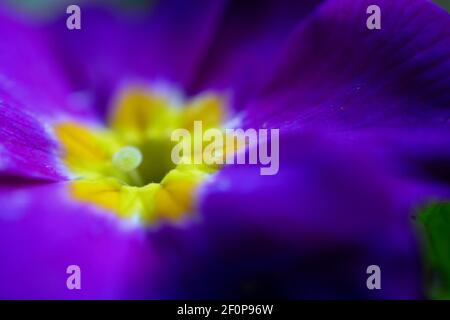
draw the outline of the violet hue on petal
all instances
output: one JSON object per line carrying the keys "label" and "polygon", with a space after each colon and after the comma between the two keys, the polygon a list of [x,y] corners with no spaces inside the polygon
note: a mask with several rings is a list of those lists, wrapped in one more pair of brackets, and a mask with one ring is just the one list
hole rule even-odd
{"label": "violet hue on petal", "polygon": [[301,22],[297,31],[279,57],[279,63],[274,69],[259,97],[247,110],[249,125],[260,125],[266,122],[269,127],[298,128],[308,126],[321,126],[338,130],[348,130],[372,127],[448,126],[450,114],[450,23],[449,14],[430,2],[421,0],[378,1],[382,14],[382,30],[368,30],[366,26],[366,9],[372,2],[368,0],[331,0],[326,2],[307,19]]}
{"label": "violet hue on petal", "polygon": [[[365,27],[366,16],[356,14],[364,11],[370,3],[366,1],[329,1],[300,25],[298,33],[286,50],[282,61],[260,96],[247,110],[249,126],[281,127],[284,133],[311,126],[328,130],[331,142],[333,136],[353,141],[354,147],[342,150],[345,156],[319,154],[305,162],[318,146],[293,142],[281,146],[281,172],[275,177],[259,177],[258,172],[236,166],[225,168],[217,177],[217,183],[205,191],[202,208],[209,227],[212,245],[200,253],[201,257],[215,256],[212,252],[231,252],[228,258],[218,256],[205,267],[211,276],[208,280],[211,284],[197,289],[215,291],[231,281],[226,270],[232,270],[241,257],[250,264],[248,269],[242,268],[232,278],[252,281],[256,267],[261,264],[261,274],[256,277],[256,283],[277,292],[276,296],[294,289],[297,297],[330,297],[371,297],[363,286],[365,276],[348,266],[377,264],[388,273],[389,282],[384,281],[383,295],[389,298],[411,298],[420,296],[417,256],[412,233],[412,223],[408,219],[418,202],[412,201],[410,192],[400,192],[407,182],[390,177],[389,159],[393,156],[384,154],[394,149],[383,151],[382,157],[365,164],[364,157],[370,157],[380,144],[365,145],[355,129],[374,128],[379,132],[385,127],[430,129],[448,136],[449,94],[449,22],[447,14],[431,4],[423,1],[380,2],[384,17],[382,30],[371,33]],[[283,258],[280,248],[287,248],[286,243],[268,251],[254,249],[257,243],[267,247],[265,240],[296,238],[291,243],[319,248],[322,243],[335,245],[337,249],[316,258],[314,254],[292,260],[292,269],[267,262],[263,257]],[[381,146],[398,141],[404,149],[396,157],[406,156],[403,163],[414,160],[413,145],[418,141],[424,152],[434,150],[434,154],[422,154],[423,158],[446,160],[446,153],[433,147],[434,143],[413,135],[405,139],[389,140]],[[306,276],[295,282],[295,276],[285,279],[282,275],[302,269],[306,270]],[[345,287],[339,279],[350,279],[352,269],[358,281]],[[320,289],[316,292],[301,291],[302,282]],[[237,282],[225,295],[236,295],[242,289]],[[351,253],[340,260],[332,252],[340,252],[337,247]],[[233,244],[227,243],[226,233],[233,234]],[[267,283],[263,279],[275,278],[279,276],[277,283]],[[194,272],[189,286],[199,280]],[[256,236],[248,246],[243,245],[252,235]],[[259,225],[264,237],[252,228]],[[327,284],[320,281],[331,275]],[[344,241],[353,236],[353,241]]]}
{"label": "violet hue on petal", "polygon": [[378,1],[382,14],[382,30],[367,30],[365,9],[372,3],[367,0],[330,0],[325,3],[299,25],[296,33],[282,51],[269,79],[257,98],[246,107],[244,125],[251,127],[282,128],[286,130],[295,130],[308,127],[321,128],[333,134],[338,134],[371,146],[374,151],[380,150],[381,161],[391,161],[391,173],[412,183],[424,192],[415,201],[416,205],[448,194],[449,155],[450,83],[450,21],[448,13],[429,2],[421,0],[405,1]]}
{"label": "violet hue on petal", "polygon": [[65,175],[62,169],[57,156],[57,144],[49,135],[42,123],[38,121],[35,117],[31,116],[21,104],[15,105],[9,102],[4,101],[0,103],[0,176],[16,176],[48,180],[61,180]]}
{"label": "violet hue on petal", "polygon": [[[379,1],[388,12],[383,21],[383,30],[369,33],[365,26],[365,10],[369,1],[329,0],[299,26],[298,33],[290,40],[280,64],[259,96],[247,109],[247,125],[281,127],[281,165],[279,175],[262,177],[257,166],[229,166],[217,174],[216,180],[202,189],[200,221],[182,227],[166,226],[147,234],[144,242],[136,234],[119,231],[117,221],[94,215],[98,210],[68,198],[65,184],[2,187],[0,204],[4,209],[0,218],[0,283],[6,285],[0,293],[6,297],[53,298],[131,298],[227,298],[250,297],[325,298],[420,298],[420,280],[417,248],[408,215],[411,211],[410,195],[398,191],[405,182],[396,180],[388,171],[390,157],[372,157],[379,144],[362,144],[363,138],[348,139],[356,128],[428,126],[443,127],[448,119],[448,77],[448,43],[448,19],[442,11],[425,1]],[[66,50],[61,57],[72,71],[75,88],[94,87],[105,102],[117,82],[127,76],[154,77],[163,76],[183,84],[190,83],[198,62],[208,48],[223,7],[212,1],[196,10],[172,13],[172,3],[166,2],[152,13],[155,22],[134,22],[130,27],[120,24],[106,23],[110,17],[88,19],[81,33],[68,33],[61,21],[58,27],[64,30],[59,40]],[[20,174],[39,165],[25,158],[25,148],[32,140],[28,134],[36,132],[45,153],[52,148],[42,128],[31,116],[14,106],[16,102],[11,98],[7,102],[12,108],[0,115],[7,133],[2,138],[11,139],[7,154],[19,154],[16,167]],[[70,264],[80,264],[86,289],[74,293],[65,288],[65,268]],[[372,264],[380,265],[383,273],[383,291],[368,291],[366,287],[366,267]],[[194,86],[222,84],[237,78],[232,69],[227,75],[195,79]],[[308,126],[327,127],[329,134],[300,133],[299,128]],[[155,33],[149,41],[143,40],[141,31]],[[235,61],[243,66],[249,61],[245,56]],[[80,68],[89,58],[94,62],[86,69]],[[173,30],[167,26],[168,21],[178,21]],[[416,141],[405,139],[400,145],[405,146]],[[410,159],[411,151],[407,147],[404,153]],[[22,141],[18,129],[26,131]],[[426,23],[430,26],[424,31],[420,23]],[[264,40],[252,44],[257,48]]]}
{"label": "violet hue on petal", "polygon": [[0,53],[0,100],[19,104],[21,109],[25,109],[37,116],[54,118],[68,116],[83,118],[89,118],[93,115],[91,110],[86,110],[82,105],[73,103],[69,98],[72,93],[68,80],[51,49],[49,39],[45,33],[34,25],[22,20],[17,16],[7,15],[5,11],[0,11]]}
{"label": "violet hue on petal", "polygon": [[58,64],[51,50],[48,37],[45,33],[34,25],[21,20],[18,16],[7,15],[3,10],[0,14],[0,71],[0,175],[25,177],[49,180],[61,180],[66,174],[61,168],[57,155],[57,144],[45,126],[51,122],[69,118],[74,119],[92,120],[94,114],[91,110],[84,108],[82,104],[70,99],[73,92],[62,69]]}
{"label": "violet hue on petal", "polygon": [[405,186],[398,189],[398,193],[406,193],[408,188],[415,190],[410,199],[417,206],[432,201],[444,201],[450,198],[450,128],[426,128],[409,128],[409,130],[390,128],[377,129],[373,128],[352,133],[346,133],[342,135],[371,149],[372,155],[375,161],[386,163],[387,172],[401,180],[404,180]]}
{"label": "violet hue on petal", "polygon": [[230,2],[224,12],[221,23],[201,60],[199,67],[188,87],[190,92],[199,92],[210,89],[217,90],[224,90],[232,92],[235,109],[239,110],[247,99],[251,97],[259,87],[266,76],[266,73],[273,64],[275,56],[281,47],[291,35],[299,21],[306,18],[324,0],[294,0],[280,1],[268,0],[260,1],[256,3],[236,0]]}
{"label": "violet hue on petal", "polygon": [[[260,176],[258,166],[228,166],[217,174],[213,182],[202,187],[201,220],[183,229],[165,227],[151,239],[171,281],[167,282],[166,277],[156,277],[166,282],[161,284],[163,297],[192,298],[268,298],[416,298],[421,297],[418,253],[412,228],[401,199],[394,198],[396,183],[383,173],[383,168],[372,161],[360,146],[315,133],[297,133],[285,136],[280,143],[280,172],[273,176]],[[379,265],[383,273],[383,290],[366,290],[366,268],[373,264]]]}
{"label": "violet hue on petal", "polygon": [[[69,198],[66,184],[31,184],[27,182],[0,187],[0,262],[0,299],[125,299],[138,298],[159,298],[152,290],[150,278],[159,267],[159,261],[153,257],[151,246],[146,241],[142,230],[134,228],[127,229],[113,214],[107,213]],[[65,273],[69,265],[78,265],[81,269],[81,290],[69,290],[66,286],[66,281],[70,274]]]}
{"label": "violet hue on petal", "polygon": [[95,92],[96,103],[104,114],[111,97],[122,82],[131,79],[150,81],[170,81],[182,87],[189,83],[198,64],[204,55],[219,23],[222,11],[225,6],[225,1],[209,1],[199,0],[191,1],[173,0],[173,1],[157,1],[150,11],[141,15],[129,13],[119,13],[100,8],[90,8],[87,3],[83,7],[83,22],[82,29],[75,32],[68,30],[65,26],[65,17],[61,17],[55,25],[48,29],[54,34],[55,48],[60,54],[60,58],[70,73],[75,87],[81,89],[92,88]]}
{"label": "violet hue on petal", "polygon": [[[142,15],[122,14],[122,15],[100,8],[91,8],[83,6],[83,28],[74,33],[61,26],[66,21],[62,19],[49,29],[56,34],[57,48],[77,87],[81,89],[88,85],[96,90],[99,107],[104,109],[119,81],[129,78],[143,78],[151,81],[160,79],[177,83],[190,93],[197,93],[208,89],[232,91],[236,102],[235,107],[239,109],[242,97],[248,97],[259,87],[262,74],[272,63],[272,59],[279,48],[289,37],[295,25],[324,0],[290,1],[281,3],[273,0],[260,1],[257,5],[235,1],[199,1],[189,2],[172,0],[156,3],[149,13]],[[247,22],[250,15],[252,20],[251,25]],[[79,47],[84,47],[81,54]]]}

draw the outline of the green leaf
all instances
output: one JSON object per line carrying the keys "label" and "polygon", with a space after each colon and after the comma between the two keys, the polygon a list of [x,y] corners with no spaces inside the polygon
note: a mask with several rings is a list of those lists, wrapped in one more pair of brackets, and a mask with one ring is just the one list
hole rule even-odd
{"label": "green leaf", "polygon": [[433,299],[450,299],[450,203],[436,203],[428,206],[419,214],[419,221],[423,229],[425,237],[425,265],[428,272],[427,282],[429,296]]}
{"label": "green leaf", "polygon": [[439,5],[445,9],[450,12],[450,0],[434,0],[435,3]]}

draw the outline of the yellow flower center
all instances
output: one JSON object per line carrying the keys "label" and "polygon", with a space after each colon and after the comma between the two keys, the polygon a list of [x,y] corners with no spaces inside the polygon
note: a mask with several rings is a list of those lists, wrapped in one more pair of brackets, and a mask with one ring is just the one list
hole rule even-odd
{"label": "yellow flower center", "polygon": [[164,220],[177,221],[195,212],[195,192],[200,183],[209,175],[217,170],[219,166],[189,163],[175,165],[171,158],[171,152],[176,143],[171,140],[171,134],[175,129],[184,128],[194,134],[193,125],[195,121],[201,121],[204,127],[221,129],[225,119],[225,108],[224,99],[218,95],[208,94],[198,96],[186,102],[184,106],[175,106],[167,95],[138,87],[125,90],[118,100],[108,121],[108,128],[96,128],[83,124],[71,122],[58,123],[54,129],[64,151],[63,158],[64,162],[75,177],[70,184],[70,193],[75,198],[107,209],[126,219],[136,219],[146,224],[152,224]]}

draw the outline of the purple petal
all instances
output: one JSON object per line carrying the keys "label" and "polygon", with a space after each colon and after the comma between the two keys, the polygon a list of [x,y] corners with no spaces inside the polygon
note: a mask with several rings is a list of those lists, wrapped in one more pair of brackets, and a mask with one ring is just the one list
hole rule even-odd
{"label": "purple petal", "polygon": [[[157,261],[152,258],[152,252],[141,232],[135,229],[124,229],[113,216],[68,199],[66,184],[23,184],[16,182],[14,187],[2,187],[0,191],[0,205],[2,209],[0,216],[0,281],[1,285],[0,299],[105,299],[155,298],[152,288],[148,280],[158,268]],[[65,272],[69,265],[78,265],[81,270],[81,290],[69,290],[65,282],[70,275]]]}
{"label": "purple petal", "polygon": [[91,117],[92,115],[83,104],[70,100],[72,90],[53,52],[46,34],[36,26],[22,21],[10,13],[0,12],[0,53],[0,100],[20,104],[20,108],[28,110],[41,117],[51,117],[55,118],[64,116]]}
{"label": "purple petal", "polygon": [[64,175],[63,171],[60,166],[56,151],[57,147],[56,143],[49,135],[42,124],[23,109],[22,104],[14,105],[10,102],[4,101],[0,103],[0,176],[18,176],[32,178],[51,180],[58,180],[63,179]]}
{"label": "purple petal", "polygon": [[393,127],[448,126],[450,113],[450,21],[448,13],[425,0],[376,1],[381,10],[382,30],[369,30],[366,26],[366,8],[374,2],[367,0],[329,0],[308,19],[302,22],[279,58],[279,62],[257,100],[248,109],[247,118],[252,125],[260,125],[264,123],[271,127],[298,128],[308,126],[321,126],[335,130],[350,130],[378,126]]}
{"label": "purple petal", "polygon": [[183,87],[191,80],[194,71],[209,43],[219,22],[225,1],[158,1],[152,10],[141,15],[133,14],[126,15],[100,8],[91,8],[85,5],[82,10],[82,30],[71,31],[66,28],[64,16],[51,29],[55,36],[54,43],[71,75],[76,87],[80,89],[93,89],[96,95],[97,103],[103,111],[107,108],[108,101],[122,81],[130,80],[163,81],[175,82]]}
{"label": "purple petal", "polygon": [[220,90],[228,90],[232,92],[236,109],[247,98],[249,98],[260,85],[262,80],[267,76],[266,72],[272,67],[275,55],[291,35],[297,24],[315,9],[323,0],[283,1],[264,0],[256,3],[241,1],[232,1],[225,12],[222,21],[201,61],[194,80],[189,86],[189,90],[196,92],[207,89]]}
{"label": "purple petal", "polygon": [[[257,166],[229,166],[219,173],[214,181],[202,189],[201,222],[180,231],[169,228],[160,233],[159,245],[166,256],[161,258],[174,282],[165,282],[166,295],[178,297],[213,298],[262,297],[293,298],[418,298],[421,294],[418,255],[412,222],[409,217],[410,209],[396,192],[398,185],[383,173],[382,165],[373,162],[361,146],[314,134],[298,134],[283,138],[280,145],[281,166],[278,175],[261,177]],[[380,265],[382,272],[382,290],[368,290],[366,286],[366,268],[371,264]]]}
{"label": "purple petal", "polygon": [[299,25],[297,31],[279,56],[279,60],[258,97],[248,105],[245,112],[244,125],[255,127],[282,128],[286,131],[315,127],[369,146],[385,161],[390,162],[388,166],[391,174],[405,181],[409,186],[412,182],[418,193],[417,203],[436,198],[447,198],[449,193],[448,183],[450,139],[450,19],[447,13],[430,2],[421,0],[405,1],[380,1],[376,3],[381,9],[381,30],[368,30],[366,26],[366,9],[372,2],[364,0],[329,0]]}
{"label": "purple petal", "polygon": [[391,129],[372,129],[351,134],[346,132],[345,136],[354,142],[362,145],[371,150],[371,156],[375,161],[386,164],[386,172],[405,184],[397,190],[400,193],[406,194],[413,191],[409,200],[412,206],[418,206],[431,201],[444,201],[450,198],[450,128],[438,128],[433,129],[429,128]]}

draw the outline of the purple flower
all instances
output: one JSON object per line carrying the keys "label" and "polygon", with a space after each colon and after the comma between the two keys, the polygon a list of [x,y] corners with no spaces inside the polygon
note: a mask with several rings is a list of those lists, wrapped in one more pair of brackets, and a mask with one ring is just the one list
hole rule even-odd
{"label": "purple flower", "polygon": [[[256,5],[241,1],[160,1],[146,13],[126,14],[99,7],[82,6],[82,30],[68,31],[64,15],[52,22],[34,24],[10,9],[3,9],[0,18],[0,254],[0,298],[124,299],[273,297],[278,298],[423,298],[419,250],[412,219],[417,207],[429,201],[449,199],[450,147],[450,15],[426,0],[377,0],[382,12],[382,30],[366,29],[368,0],[311,0],[307,1],[264,1]],[[228,93],[231,117],[239,119],[243,128],[280,128],[280,169],[277,175],[261,177],[258,165],[227,165],[201,182],[189,197],[197,214],[176,224],[165,221],[156,227],[146,224],[124,229],[123,217],[114,214],[115,210],[73,196],[72,168],[62,156],[64,143],[54,126],[67,122],[105,128],[118,93],[129,82],[173,83],[191,98],[210,92]],[[81,267],[82,290],[68,290],[66,267],[75,264]],[[368,290],[366,268],[371,265],[381,266],[382,290]],[[145,193],[141,203],[157,203]]]}

